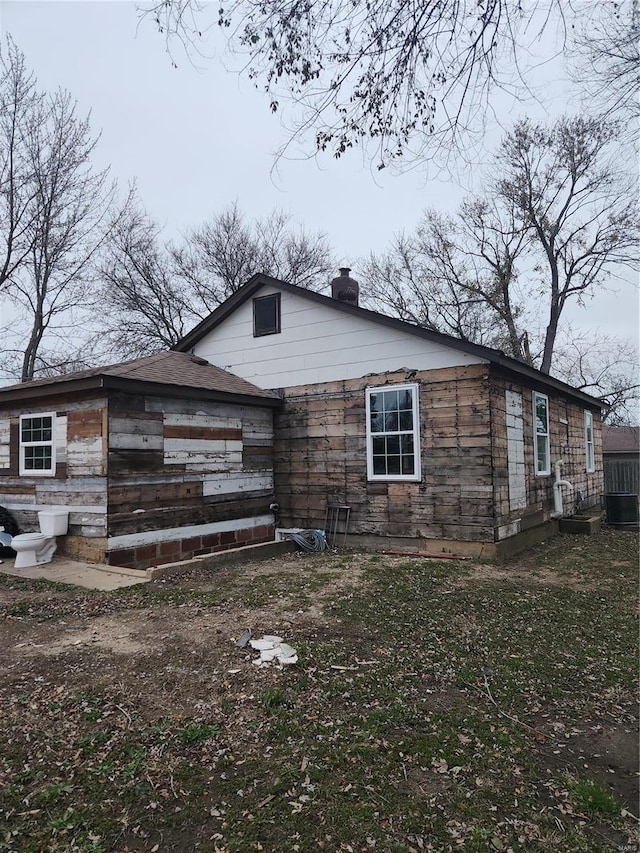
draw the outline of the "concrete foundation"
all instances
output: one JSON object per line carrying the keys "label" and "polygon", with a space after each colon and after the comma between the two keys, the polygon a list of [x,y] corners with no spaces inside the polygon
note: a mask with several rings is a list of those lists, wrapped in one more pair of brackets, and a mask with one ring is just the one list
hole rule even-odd
{"label": "concrete foundation", "polygon": [[382,552],[389,551],[412,555],[446,559],[462,558],[491,561],[511,556],[556,535],[558,531],[558,520],[551,520],[529,528],[498,542],[477,542],[434,539],[394,537],[381,537],[369,535],[348,535],[346,545],[350,548]]}

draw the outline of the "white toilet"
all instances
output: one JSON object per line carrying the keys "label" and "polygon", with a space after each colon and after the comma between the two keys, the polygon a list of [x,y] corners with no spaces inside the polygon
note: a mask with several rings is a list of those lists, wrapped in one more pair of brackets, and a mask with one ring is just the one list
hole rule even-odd
{"label": "white toilet", "polygon": [[22,568],[34,566],[50,562],[57,547],[56,536],[67,534],[68,528],[68,512],[49,510],[38,512],[40,532],[20,534],[12,538],[10,547],[16,552],[14,568]]}

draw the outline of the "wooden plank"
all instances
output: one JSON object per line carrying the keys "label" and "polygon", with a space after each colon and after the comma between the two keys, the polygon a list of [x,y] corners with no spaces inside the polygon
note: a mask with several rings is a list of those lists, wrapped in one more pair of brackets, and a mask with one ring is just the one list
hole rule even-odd
{"label": "wooden plank", "polygon": [[102,438],[97,439],[77,440],[69,444],[67,448],[67,477],[92,477],[104,475],[107,471],[102,451]]}
{"label": "wooden plank", "polygon": [[142,435],[163,435],[163,423],[161,415],[145,414],[146,415],[135,417],[109,417],[109,431],[110,435],[117,434]]}
{"label": "wooden plank", "polygon": [[242,429],[227,428],[215,427],[175,425],[165,425],[163,432],[165,439],[197,440],[220,441],[230,440],[242,443],[243,434]]}
{"label": "wooden plank", "polygon": [[[90,495],[92,502],[95,495],[101,495],[106,492],[107,482],[106,477],[96,476],[97,477],[67,478],[64,483],[60,483],[54,480],[47,478],[41,478],[37,485],[39,494],[46,496],[63,493],[81,499],[85,496]],[[51,496],[47,498],[49,503],[55,502]]]}
{"label": "wooden plank", "polygon": [[246,472],[226,472],[206,477],[202,485],[202,492],[204,496],[240,494],[255,491],[273,490],[273,476],[272,472],[264,473],[260,472],[252,473]]}
{"label": "wooden plank", "polygon": [[194,429],[234,429],[241,432],[243,421],[237,408],[234,409],[228,410],[226,414],[218,409],[215,414],[192,414],[172,412],[165,412],[163,418],[165,432],[168,428],[177,427],[190,427]]}
{"label": "wooden plank", "polygon": [[[224,426],[229,425],[240,426],[245,412],[251,411],[255,408],[209,400],[188,399],[164,397],[147,397],[145,401],[145,411],[162,413],[166,423],[185,423],[192,417],[194,423],[202,425]],[[236,420],[236,424],[229,424],[232,419]]]}
{"label": "wooden plank", "polygon": [[268,500],[263,497],[254,498],[244,497],[242,499],[230,500],[219,503],[206,503],[196,506],[159,508],[139,513],[115,513],[109,516],[109,536],[120,536],[129,534],[159,530],[166,528],[186,527],[194,525],[208,524],[240,518],[261,516],[268,512]]}
{"label": "wooden plank", "polygon": [[38,504],[61,507],[75,506],[86,511],[102,511],[107,503],[107,497],[106,478],[101,492],[86,492],[72,491],[68,486],[70,479],[59,482],[59,490],[43,489],[40,483],[35,484],[35,499]]}
{"label": "wooden plank", "polygon": [[147,411],[146,406],[147,399],[142,395],[129,393],[121,391],[109,390],[109,409],[110,417],[122,413],[126,416],[130,416],[134,413],[138,413],[142,415]]}
{"label": "wooden plank", "polygon": [[155,434],[121,433],[109,431],[109,448],[119,450],[136,450],[140,451],[151,450],[163,450],[163,438],[162,434]]}
{"label": "wooden plank", "polygon": [[136,485],[125,486],[116,484],[110,484],[108,494],[109,508],[110,512],[131,512],[137,509],[145,509],[161,507],[192,505],[201,503],[203,494],[203,482],[181,483],[147,484],[143,482]]}
{"label": "wooden plank", "polygon": [[19,496],[26,496],[35,500],[36,483],[32,482],[25,482],[25,479],[15,480],[3,477],[0,480],[0,505],[5,505],[8,498]]}
{"label": "wooden plank", "polygon": [[242,464],[242,452],[230,452],[209,453],[203,452],[197,453],[190,451],[173,450],[164,452],[163,457],[164,464],[182,464],[193,470],[216,470],[219,468],[223,470],[229,467],[241,468]]}
{"label": "wooden plank", "polygon": [[103,409],[97,408],[95,409],[90,409],[70,410],[67,414],[67,440],[72,441],[76,439],[82,439],[91,438],[103,435]]}
{"label": "wooden plank", "polygon": [[162,471],[164,466],[163,454],[161,451],[149,450],[139,451],[129,450],[111,449],[108,456],[109,464],[109,476],[117,476],[125,474],[156,472]]}
{"label": "wooden plank", "polygon": [[255,471],[268,470],[272,471],[273,467],[273,454],[271,448],[259,448],[249,449],[251,452],[245,447],[242,456],[242,468],[246,471]]}
{"label": "wooden plank", "polygon": [[437,450],[443,450],[450,449],[456,452],[469,448],[485,448],[489,454],[491,450],[489,434],[475,435],[464,434],[450,435],[446,435],[432,434],[430,441],[430,447]]}
{"label": "wooden plank", "polygon": [[248,439],[243,437],[243,450],[249,452],[272,452],[273,448],[273,439],[265,438],[256,438],[252,437]]}
{"label": "wooden plank", "polygon": [[74,424],[73,427],[68,429],[67,436],[69,440],[94,438],[94,437],[103,435],[102,428],[102,420],[98,423],[82,423]]}
{"label": "wooden plank", "polygon": [[194,439],[172,438],[164,438],[164,445],[165,457],[171,455],[174,451],[197,455],[202,452],[207,455],[221,453],[236,453],[242,451],[242,440],[223,440]]}

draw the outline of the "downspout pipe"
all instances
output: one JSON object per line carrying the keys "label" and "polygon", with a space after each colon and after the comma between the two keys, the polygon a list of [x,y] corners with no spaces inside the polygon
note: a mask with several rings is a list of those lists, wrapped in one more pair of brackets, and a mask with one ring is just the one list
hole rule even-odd
{"label": "downspout pipe", "polygon": [[562,489],[567,488],[573,491],[575,487],[568,481],[562,479],[561,469],[564,464],[563,459],[558,459],[555,463],[554,467],[555,473],[555,479],[553,485],[554,509],[551,517],[559,518],[564,515],[564,511]]}

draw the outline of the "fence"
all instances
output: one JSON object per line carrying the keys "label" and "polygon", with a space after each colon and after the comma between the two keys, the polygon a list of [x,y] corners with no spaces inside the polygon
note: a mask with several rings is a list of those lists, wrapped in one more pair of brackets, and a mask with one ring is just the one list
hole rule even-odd
{"label": "fence", "polygon": [[621,493],[640,494],[640,460],[638,457],[632,458],[611,458],[604,457],[604,485],[605,493]]}

